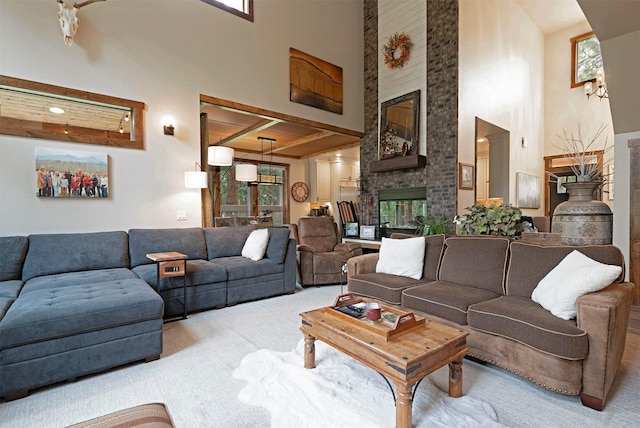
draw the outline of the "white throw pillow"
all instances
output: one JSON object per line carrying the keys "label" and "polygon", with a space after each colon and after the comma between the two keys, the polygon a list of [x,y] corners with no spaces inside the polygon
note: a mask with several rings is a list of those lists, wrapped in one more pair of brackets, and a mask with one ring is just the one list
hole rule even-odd
{"label": "white throw pillow", "polygon": [[248,258],[255,261],[261,260],[264,256],[267,246],[269,237],[268,230],[269,229],[264,228],[260,229],[257,229],[251,232],[246,241],[243,247],[241,254],[243,257]]}
{"label": "white throw pillow", "polygon": [[402,239],[391,239],[383,237],[379,251],[379,258],[376,267],[376,272],[404,276],[416,279],[420,279],[423,274],[423,269],[426,240],[422,237]]}
{"label": "white throw pillow", "polygon": [[575,250],[569,254],[538,283],[531,296],[532,300],[538,303],[557,317],[567,320],[577,317],[577,301],[580,296],[603,289],[612,283],[621,274],[622,270],[621,266],[609,265],[598,262]]}

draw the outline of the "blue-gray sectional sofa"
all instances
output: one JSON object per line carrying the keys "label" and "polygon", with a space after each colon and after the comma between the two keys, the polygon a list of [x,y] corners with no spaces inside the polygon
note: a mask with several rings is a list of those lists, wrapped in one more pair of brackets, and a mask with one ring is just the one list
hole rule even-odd
{"label": "blue-gray sectional sofa", "polygon": [[11,400],[27,395],[30,390],[140,360],[150,361],[159,358],[162,351],[162,326],[164,318],[182,314],[184,310],[183,278],[179,277],[157,279],[157,264],[146,257],[147,253],[177,251],[188,255],[186,274],[187,310],[193,312],[294,292],[296,284],[296,242],[289,237],[289,227],[269,227],[269,239],[264,258],[256,261],[241,256],[241,251],[247,238],[255,226],[230,228],[132,229],[128,231],[0,237],[0,399]]}

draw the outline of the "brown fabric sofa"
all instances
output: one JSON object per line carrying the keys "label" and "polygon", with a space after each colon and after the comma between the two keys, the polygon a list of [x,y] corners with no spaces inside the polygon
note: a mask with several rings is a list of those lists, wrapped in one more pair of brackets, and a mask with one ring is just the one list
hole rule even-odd
{"label": "brown fabric sofa", "polygon": [[[350,292],[395,304],[436,321],[455,326],[470,333],[467,342],[470,356],[502,367],[548,389],[568,395],[580,395],[583,405],[602,411],[623,354],[634,284],[624,281],[624,258],[619,249],[613,246],[568,246],[546,247],[501,238],[484,236],[455,237],[431,236],[426,238],[424,277],[418,280],[375,272],[378,254],[366,254],[348,260],[348,288]],[[577,319],[567,320],[556,317],[531,299],[531,294],[540,280],[574,249],[599,262],[623,267],[622,274],[607,288],[578,298]],[[437,266],[432,261],[439,254]],[[401,238],[407,235],[393,235],[392,238]]]}

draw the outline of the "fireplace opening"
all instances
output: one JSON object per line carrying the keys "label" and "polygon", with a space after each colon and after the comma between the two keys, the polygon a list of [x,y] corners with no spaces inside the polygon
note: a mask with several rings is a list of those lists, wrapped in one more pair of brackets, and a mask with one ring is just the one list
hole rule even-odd
{"label": "fireplace opening", "polygon": [[379,203],[380,237],[389,237],[393,233],[404,233],[415,234],[418,227],[419,222],[424,221],[426,217],[426,187],[417,187],[413,188],[393,189],[379,190]]}

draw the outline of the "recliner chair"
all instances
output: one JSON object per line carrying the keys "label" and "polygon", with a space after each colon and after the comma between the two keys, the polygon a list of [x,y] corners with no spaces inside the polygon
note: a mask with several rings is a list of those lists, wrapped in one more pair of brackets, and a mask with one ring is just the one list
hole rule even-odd
{"label": "recliner chair", "polygon": [[346,273],[342,273],[342,267],[350,257],[362,254],[362,249],[359,243],[341,243],[341,237],[333,217],[301,217],[297,224],[290,224],[292,237],[297,241],[298,263],[298,280],[302,286],[338,284],[346,280]]}

